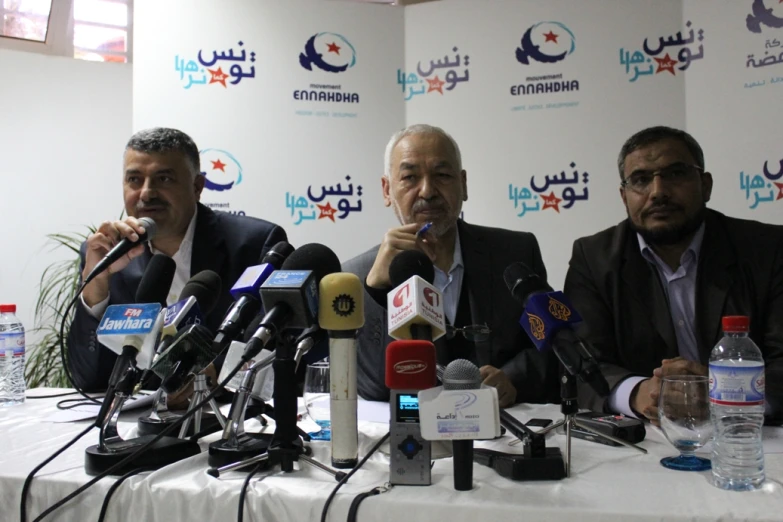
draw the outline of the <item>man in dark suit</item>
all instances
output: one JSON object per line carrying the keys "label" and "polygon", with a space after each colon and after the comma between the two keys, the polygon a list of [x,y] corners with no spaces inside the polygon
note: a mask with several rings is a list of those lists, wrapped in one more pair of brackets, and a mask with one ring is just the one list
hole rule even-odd
{"label": "man in dark suit", "polygon": [[597,411],[614,411],[658,422],[657,402],[663,376],[687,374],[706,375],[711,350],[722,336],[721,317],[729,315],[745,315],[750,317],[750,336],[761,350],[765,361],[767,416],[783,416],[783,288],[783,227],[732,218],[706,208],[713,187],[712,175],[704,170],[704,154],[695,139],[685,132],[665,127],[654,127],[640,131],[625,142],[618,159],[621,182],[620,193],[629,218],[614,227],[575,242],[564,289],[584,319],[582,332],[594,347],[611,390],[609,397],[599,396],[587,386],[580,385],[580,406]]}
{"label": "man in dark suit", "polygon": [[175,303],[188,278],[203,270],[213,270],[221,277],[222,287],[216,306],[205,319],[206,324],[214,333],[233,299],[228,291],[247,266],[256,265],[266,252],[278,242],[286,240],[286,233],[280,226],[258,219],[215,212],[198,202],[206,180],[201,174],[198,148],[190,137],[176,129],[156,128],[138,132],[128,142],[124,156],[123,186],[125,209],[129,217],[121,221],[103,222],[81,247],[81,273],[83,279],[112,247],[125,237],[135,241],[144,231],[137,220],[142,217],[153,218],[159,231],[153,240],[137,246],[97,277],[85,288],[69,333],[69,367],[77,384],[86,391],[105,388],[117,355],[97,342],[96,330],[100,318],[108,305],[133,303],[136,291],[147,264],[154,253],[161,253],[173,258],[176,263],[176,273],[170,289],[167,304]]}
{"label": "man in dark suit", "polygon": [[[546,272],[536,239],[532,234],[471,225],[459,219],[463,200],[467,200],[466,172],[462,169],[460,152],[456,142],[441,129],[425,125],[414,125],[394,134],[387,147],[385,159],[386,171],[381,180],[385,205],[393,208],[402,226],[389,230],[380,245],[343,264],[343,270],[357,274],[365,283],[365,327],[360,331],[358,357],[358,388],[360,396],[370,400],[388,400],[389,392],[385,385],[385,348],[392,340],[387,333],[386,293],[392,288],[388,270],[392,259],[401,251],[417,249],[428,255],[435,266],[435,285],[442,293],[450,339],[442,338],[435,343],[438,363],[444,365],[457,358],[469,359],[479,366],[484,383],[497,387],[500,405],[506,407],[518,402],[558,402],[558,364],[552,353],[539,353],[525,335],[518,323],[523,309],[512,297],[503,280],[503,270],[513,262],[523,261],[545,280]],[[433,224],[424,237],[419,237],[416,233],[427,221]]]}

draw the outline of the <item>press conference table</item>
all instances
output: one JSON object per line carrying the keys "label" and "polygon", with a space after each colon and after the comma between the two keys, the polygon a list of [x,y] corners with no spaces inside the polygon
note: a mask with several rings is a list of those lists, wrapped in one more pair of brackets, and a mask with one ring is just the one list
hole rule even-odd
{"label": "press conference table", "polygon": [[[571,477],[557,482],[513,482],[478,464],[474,466],[474,490],[463,493],[453,490],[451,458],[435,460],[431,487],[395,487],[387,493],[367,498],[359,508],[358,521],[403,520],[407,522],[441,520],[453,522],[485,520],[568,521],[634,521],[783,520],[783,453],[766,454],[767,481],[762,490],[742,493],[719,490],[710,484],[709,472],[680,472],[663,469],[658,460],[676,452],[657,428],[648,428],[646,440],[640,444],[650,452],[645,455],[628,448],[615,448],[574,438]],[[106,521],[236,521],[239,494],[246,472],[227,472],[218,479],[209,476],[206,452],[160,470],[131,477],[113,494]],[[46,420],[56,411],[56,399],[28,400],[24,405],[0,409],[0,496],[2,521],[18,521],[21,486],[32,468],[86,427],[88,421],[55,424]],[[323,472],[302,464],[290,474],[277,469],[258,474],[248,487],[244,520],[267,521],[317,521],[336,480]],[[28,503],[28,521],[91,478],[83,470],[84,449],[98,441],[95,429],[40,472],[34,481]],[[378,452],[341,488],[330,506],[328,521],[345,521],[353,497],[388,480],[388,455]],[[105,495],[116,478],[102,480],[44,520],[96,521]],[[509,411],[522,420],[537,417],[561,419],[558,405],[518,405]],[[389,430],[383,423],[360,422],[360,458]],[[522,452],[521,445],[509,446],[510,436],[476,445],[506,452]],[[119,431],[125,436],[134,435],[138,411],[122,414]],[[315,459],[329,464],[329,442],[310,442]],[[551,433],[546,445],[565,447],[565,436]],[[248,432],[258,428],[257,421],[249,421]],[[30,394],[46,394],[56,390],[39,389]],[[204,449],[217,434],[201,441]]]}

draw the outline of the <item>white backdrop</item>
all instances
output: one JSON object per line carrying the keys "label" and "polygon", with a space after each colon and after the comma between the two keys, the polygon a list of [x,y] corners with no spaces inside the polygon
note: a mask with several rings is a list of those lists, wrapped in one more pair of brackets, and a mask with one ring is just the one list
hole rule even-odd
{"label": "white backdrop", "polygon": [[[392,212],[381,205],[380,186],[383,147],[391,133],[409,123],[431,123],[447,129],[461,145],[471,198],[464,207],[466,221],[536,233],[554,286],[562,286],[574,239],[614,225],[626,216],[618,191],[617,153],[626,137],[646,126],[664,124],[689,130],[703,146],[717,185],[710,206],[731,215],[783,223],[775,177],[783,151],[775,125],[783,114],[775,78],[783,73],[783,64],[760,61],[781,45],[783,30],[762,12],[759,33],[750,31],[746,20],[759,0],[716,1],[704,0],[660,2],[536,0],[452,0],[421,4],[402,9],[352,3],[266,0],[262,2],[136,2],[134,130],[156,125],[178,126],[192,135],[205,151],[202,160],[209,179],[224,185],[242,179],[229,190],[206,192],[204,201],[283,224],[295,245],[311,241],[325,242],[344,260],[379,242],[385,229],[395,223]],[[312,35],[316,49],[330,65],[353,63],[344,73],[302,68],[299,57]],[[300,101],[295,92],[300,89],[359,95],[359,103]],[[254,76],[223,87],[216,66],[224,72],[239,63],[245,74],[255,64]],[[255,62],[238,60],[242,50],[257,52]],[[783,16],[783,7],[766,0],[772,16]],[[206,82],[185,88],[190,74]],[[347,210],[330,214],[341,203]],[[325,190],[336,193],[319,201]],[[764,162],[769,160],[768,175],[763,175]],[[747,59],[753,53],[759,66]]]}

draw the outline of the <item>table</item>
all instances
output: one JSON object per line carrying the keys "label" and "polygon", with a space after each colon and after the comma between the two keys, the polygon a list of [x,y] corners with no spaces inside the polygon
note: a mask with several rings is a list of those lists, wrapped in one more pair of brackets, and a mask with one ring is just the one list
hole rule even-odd
{"label": "table", "polygon": [[[465,493],[453,490],[451,458],[435,461],[432,487],[394,487],[390,492],[365,499],[359,511],[359,521],[383,520],[473,522],[480,520],[575,521],[661,521],[753,520],[778,522],[783,519],[783,454],[766,454],[767,481],[762,490],[751,492],[727,492],[710,485],[710,473],[676,472],[661,467],[660,458],[677,453],[658,428],[648,427],[646,440],[640,444],[650,452],[646,455],[628,448],[615,448],[573,438],[571,478],[553,482],[513,482],[478,464],[474,465],[474,489]],[[246,472],[229,472],[216,479],[206,475],[208,456],[204,453],[157,471],[131,477],[114,493],[106,521],[236,521],[239,492]],[[2,444],[0,460],[0,497],[3,521],[18,521],[20,496],[24,479],[32,468],[87,426],[87,421],[58,425],[45,420],[56,411],[56,399],[27,400],[24,405],[0,409]],[[326,498],[337,483],[332,476],[304,464],[289,475],[274,469],[260,474],[249,484],[245,508],[245,521],[318,521]],[[95,429],[44,469],[35,477],[28,502],[29,520],[91,478],[83,471],[84,449],[98,441]],[[377,452],[341,489],[329,508],[329,521],[344,521],[354,496],[388,480],[388,455]],[[115,479],[107,477],[45,519],[65,521],[97,520],[102,500]],[[523,420],[535,417],[561,419],[559,405],[518,405],[508,411]],[[389,430],[384,423],[360,422],[360,458]],[[507,452],[522,452],[521,445],[509,446],[510,435],[475,445]],[[133,436],[139,411],[123,414],[119,426],[124,437]],[[329,442],[310,442],[315,459],[329,464]],[[546,445],[565,447],[565,436],[551,433]],[[203,448],[218,437],[217,433],[201,441]],[[248,431],[258,430],[256,421],[247,422]],[[43,389],[29,392],[42,394],[56,391]]]}

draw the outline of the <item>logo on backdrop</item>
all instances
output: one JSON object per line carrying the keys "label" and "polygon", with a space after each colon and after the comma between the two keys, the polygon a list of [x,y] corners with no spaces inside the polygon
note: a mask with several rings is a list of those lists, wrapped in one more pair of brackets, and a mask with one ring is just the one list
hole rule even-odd
{"label": "logo on backdrop", "polygon": [[[343,36],[337,33],[327,32],[321,32],[310,37],[305,44],[304,51],[299,54],[299,62],[302,68],[313,73],[319,73],[323,78],[323,82],[313,82],[306,88],[293,90],[293,97],[296,101],[357,104],[361,101],[359,94],[354,92],[346,92],[342,85],[328,82],[340,76],[334,76],[345,72],[356,64],[356,51],[352,44]],[[296,114],[301,116],[334,117],[357,117],[357,113],[331,112],[324,110],[297,110]]]}
{"label": "logo on backdrop", "polygon": [[292,219],[294,219],[294,225],[300,225],[303,221],[327,219],[336,224],[336,219],[345,219],[353,212],[362,212],[362,186],[358,185],[355,192],[350,176],[344,176],[348,183],[345,189],[340,182],[335,186],[315,188],[309,186],[306,193],[307,197],[303,196],[297,197],[294,193],[286,192],[286,208],[290,209]]}
{"label": "logo on backdrop", "polygon": [[[751,7],[752,13],[747,16],[746,21],[746,26],[748,30],[754,33],[762,33],[763,27],[775,29],[783,28],[783,14],[778,7],[776,12],[776,6],[783,2],[779,1],[771,7],[767,8],[764,0],[754,0]],[[776,0],[767,0],[770,5]]]}
{"label": "logo on backdrop", "polygon": [[[743,171],[740,172],[740,189],[745,195],[746,201],[750,203],[749,209],[756,209],[760,203],[766,203],[783,200],[783,167],[783,159],[776,164],[771,165],[766,160],[762,169],[762,173],[751,176]],[[777,169],[776,173],[770,172],[770,168]]]}
{"label": "logo on backdrop", "polygon": [[[556,67],[575,51],[575,37],[572,31],[562,23],[554,21],[546,21],[534,24],[523,33],[520,44],[515,50],[517,63],[523,65],[530,76],[526,76],[524,83],[513,84],[510,88],[511,96],[526,96],[525,100],[531,100],[535,95],[568,93],[579,90],[579,81],[575,79],[564,79],[563,73],[556,70],[552,71],[553,63]],[[527,111],[578,106],[579,101],[559,101],[559,102],[528,104],[512,107],[511,111]],[[531,74],[540,70],[542,74]]]}
{"label": "logo on backdrop", "polygon": [[442,59],[436,60],[429,60],[429,63],[422,66],[422,62],[418,62],[416,72],[411,72],[407,74],[401,69],[397,69],[397,83],[401,86],[404,94],[408,89],[405,100],[410,101],[414,96],[422,94],[438,94],[442,96],[455,88],[458,83],[469,81],[469,55],[461,57],[456,46],[452,50],[456,54],[453,59],[447,55]]}
{"label": "logo on backdrop", "polygon": [[589,173],[585,171],[581,173],[576,169],[576,162],[571,162],[569,167],[575,170],[569,175],[564,169],[561,173],[544,176],[542,180],[532,176],[528,186],[517,187],[512,182],[508,186],[508,199],[514,203],[514,208],[518,217],[522,217],[528,212],[544,211],[550,209],[559,214],[561,209],[567,210],[573,207],[576,202],[588,200],[589,194],[587,184],[589,180]]}
{"label": "logo on backdrop", "polygon": [[[215,196],[228,197],[230,190],[233,195],[237,192],[236,187],[242,183],[243,177],[243,170],[239,161],[230,152],[220,149],[208,148],[200,150],[201,175],[205,177],[205,188],[208,192],[205,199],[209,199],[209,193],[215,193]],[[245,215],[244,210],[231,210],[231,203],[221,198],[219,201],[203,202],[207,207],[240,215]]]}
{"label": "logo on backdrop", "polygon": [[179,78],[183,83],[183,89],[189,89],[193,86],[206,85],[215,85],[227,88],[231,85],[237,85],[245,78],[255,78],[255,68],[254,64],[256,53],[252,51],[248,54],[242,41],[238,41],[236,55],[234,49],[220,52],[199,50],[196,57],[197,61],[191,59],[186,62],[186,58],[182,58],[178,55],[175,56],[175,71],[179,74]]}
{"label": "logo on backdrop", "polygon": [[[677,32],[676,36],[659,37],[657,42],[651,42],[646,37],[642,45],[642,50],[628,51],[620,47],[620,65],[625,67],[626,76],[634,75],[627,81],[634,82],[641,76],[655,75],[667,73],[677,77],[677,71],[684,71],[688,69],[692,62],[704,58],[704,51],[702,42],[704,38],[704,30],[700,29],[695,32],[691,21],[687,21],[686,26],[688,33],[687,39],[682,36],[682,32]],[[698,51],[694,51],[698,41]]]}
{"label": "logo on backdrop", "polygon": [[[764,45],[763,56],[761,52],[761,38],[751,54],[747,54],[746,69],[755,69],[783,64],[783,45],[780,40],[783,36],[783,10],[780,0],[767,9],[763,0],[755,0],[752,5],[752,13],[746,17],[746,27],[750,32],[764,34]],[[744,82],[744,88],[753,88],[783,82],[783,68],[774,68],[757,71],[747,71],[754,74],[750,82]],[[767,0],[767,4],[771,5],[774,0]],[[768,36],[774,36],[771,40]]]}

